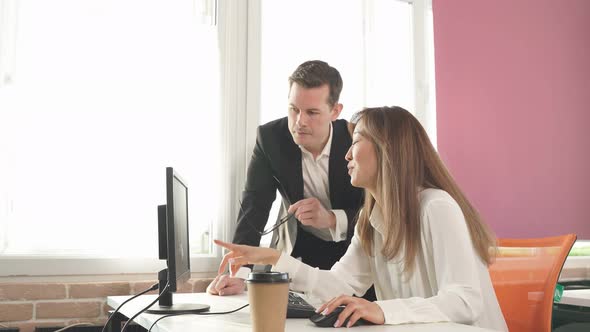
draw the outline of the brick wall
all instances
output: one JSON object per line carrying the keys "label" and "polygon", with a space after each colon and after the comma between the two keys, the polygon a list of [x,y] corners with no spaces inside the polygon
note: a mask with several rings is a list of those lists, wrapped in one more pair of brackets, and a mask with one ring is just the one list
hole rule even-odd
{"label": "brick wall", "polygon": [[[89,283],[72,282],[68,283],[12,282],[0,283],[0,327],[19,327],[21,332],[33,332],[35,327],[66,326],[72,324],[86,322],[96,325],[103,325],[106,321],[107,313],[110,308],[106,303],[106,296],[136,294],[148,288],[157,281],[116,281]],[[181,286],[178,292],[203,292],[212,279],[208,278],[193,278]],[[150,293],[157,293],[157,290]]]}

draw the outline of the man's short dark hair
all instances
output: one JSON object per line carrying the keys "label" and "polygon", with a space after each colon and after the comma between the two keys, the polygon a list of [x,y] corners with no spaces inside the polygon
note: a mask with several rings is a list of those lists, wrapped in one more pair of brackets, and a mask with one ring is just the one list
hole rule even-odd
{"label": "man's short dark hair", "polygon": [[333,106],[338,102],[340,93],[342,92],[343,82],[339,71],[324,61],[317,60],[307,61],[298,66],[289,78],[289,87],[291,87],[293,83],[296,83],[302,87],[307,88],[313,88],[328,84],[329,88],[328,105]]}

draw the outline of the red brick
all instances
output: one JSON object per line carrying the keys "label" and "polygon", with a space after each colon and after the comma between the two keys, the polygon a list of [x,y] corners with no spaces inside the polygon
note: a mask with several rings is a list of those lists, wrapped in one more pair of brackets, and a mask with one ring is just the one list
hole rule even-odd
{"label": "red brick", "polygon": [[[156,283],[158,282],[156,281],[139,281],[137,282],[131,282],[130,285],[130,290],[131,290],[130,294],[137,294],[149,288]],[[157,290],[153,291],[151,291],[145,294],[158,294]]]}
{"label": "red brick", "polygon": [[115,310],[111,307],[105,302],[104,304],[103,302],[101,316],[108,317],[108,312],[111,310]]}
{"label": "red brick", "polygon": [[53,283],[2,283],[0,286],[0,301],[13,300],[28,300],[51,299],[64,299],[66,295],[66,289],[65,284]]}
{"label": "red brick", "polygon": [[23,321],[32,319],[33,315],[33,303],[21,303],[17,304],[11,303],[2,303],[0,306],[0,321]]}
{"label": "red brick", "polygon": [[42,302],[36,303],[36,319],[53,318],[96,318],[100,316],[102,302],[94,301],[81,301],[77,302]]}
{"label": "red brick", "polygon": [[69,284],[69,298],[95,298],[119,295],[130,295],[130,286],[128,282],[103,282],[101,283],[87,283]]}
{"label": "red brick", "polygon": [[193,288],[193,284],[192,284],[189,279],[187,282],[179,284],[177,284],[177,292],[180,293],[192,293]]}
{"label": "red brick", "polygon": [[201,292],[205,292],[207,287],[213,280],[213,278],[197,278],[193,279],[190,280],[193,284],[193,292],[197,293]]}

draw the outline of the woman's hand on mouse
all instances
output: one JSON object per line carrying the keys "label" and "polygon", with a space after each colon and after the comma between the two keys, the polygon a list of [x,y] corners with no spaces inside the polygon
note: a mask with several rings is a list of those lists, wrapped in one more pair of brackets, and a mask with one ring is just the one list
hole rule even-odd
{"label": "woman's hand on mouse", "polygon": [[347,306],[339,315],[338,319],[333,327],[340,327],[347,318],[350,317],[346,327],[349,327],[356,323],[361,318],[372,323],[381,325],[385,323],[385,319],[384,314],[381,308],[377,303],[368,301],[362,298],[354,297],[345,295],[341,295],[325,303],[316,310],[324,315],[328,314],[339,306],[343,305]]}

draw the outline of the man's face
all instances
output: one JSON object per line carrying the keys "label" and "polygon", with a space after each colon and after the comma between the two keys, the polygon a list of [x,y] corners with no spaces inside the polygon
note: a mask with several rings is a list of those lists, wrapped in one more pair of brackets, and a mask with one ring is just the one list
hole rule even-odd
{"label": "man's face", "polygon": [[330,106],[328,102],[329,94],[329,86],[325,84],[319,87],[311,88],[305,88],[294,82],[290,88],[289,97],[288,123],[290,131],[295,143],[302,146],[309,151],[313,153],[320,153],[328,139],[330,132],[330,123],[337,119],[342,109],[342,104],[337,104]]}

